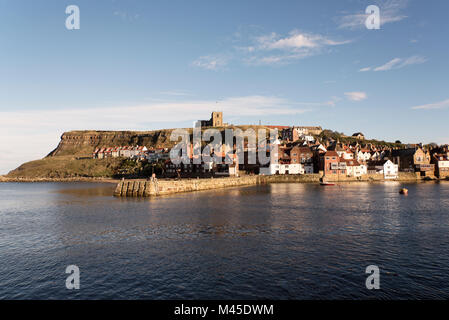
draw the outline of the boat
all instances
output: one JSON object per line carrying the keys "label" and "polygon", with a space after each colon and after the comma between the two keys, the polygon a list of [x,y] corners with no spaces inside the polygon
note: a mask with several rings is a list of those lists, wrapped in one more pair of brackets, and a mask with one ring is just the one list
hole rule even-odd
{"label": "boat", "polygon": [[404,188],[400,189],[399,193],[405,195],[409,194],[408,193],[408,189]]}
{"label": "boat", "polygon": [[336,184],[329,182],[328,182],[320,182],[320,185],[325,186],[332,186]]}

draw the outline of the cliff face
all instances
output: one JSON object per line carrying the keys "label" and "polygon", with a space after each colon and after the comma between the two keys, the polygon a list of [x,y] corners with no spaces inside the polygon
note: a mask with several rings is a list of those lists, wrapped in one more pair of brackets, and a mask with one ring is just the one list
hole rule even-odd
{"label": "cliff face", "polygon": [[170,135],[172,130],[159,130],[155,131],[147,131],[143,132],[131,131],[73,131],[64,133],[61,137],[61,140],[56,149],[51,152],[47,157],[72,155],[77,156],[90,156],[95,149],[99,147],[108,147],[132,145],[132,146],[141,145],[158,148],[163,147],[170,147],[174,145],[174,143],[170,141]]}
{"label": "cliff face", "polygon": [[[170,136],[173,129],[163,129],[152,131],[72,131],[63,133],[61,140],[56,149],[49,153],[47,157],[60,156],[91,156],[93,151],[97,148],[104,147],[127,146],[145,146],[148,148],[172,148],[177,142],[170,141]],[[257,133],[257,129],[266,127],[260,126],[230,126],[229,129],[239,128],[243,130],[252,129]],[[220,129],[224,141],[225,137],[224,130],[222,126]],[[185,128],[189,133],[192,134],[192,128]]]}

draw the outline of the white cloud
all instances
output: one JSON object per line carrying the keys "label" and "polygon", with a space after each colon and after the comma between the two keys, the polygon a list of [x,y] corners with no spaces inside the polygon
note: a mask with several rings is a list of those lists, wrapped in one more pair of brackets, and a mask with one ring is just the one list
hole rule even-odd
{"label": "white cloud", "polygon": [[[380,17],[381,27],[386,24],[400,21],[408,17],[401,12],[407,7],[408,0],[386,0],[388,1],[381,2],[377,4],[380,10]],[[336,18],[338,24],[338,28],[345,29],[356,29],[365,28],[365,22],[369,15],[365,13],[365,7],[361,7],[359,12],[351,14],[349,14]]]}
{"label": "white cloud", "polygon": [[322,49],[328,47],[346,44],[352,42],[351,40],[337,41],[318,34],[306,33],[296,30],[292,30],[288,35],[282,36],[274,32],[266,35],[255,37],[255,43],[249,47],[254,49],[251,51],[252,55],[246,58],[245,62],[252,65],[271,65],[291,63],[292,61],[301,59],[321,53]]}
{"label": "white cloud", "polygon": [[364,92],[347,92],[345,93],[344,93],[349,100],[354,101],[361,101],[366,99],[367,98],[367,94]]}
{"label": "white cloud", "polygon": [[425,109],[423,110],[436,109],[440,109],[449,108],[449,99],[446,100],[430,104],[421,105],[412,107],[412,109],[418,110]]}
{"label": "white cloud", "polygon": [[56,147],[62,133],[71,130],[138,130],[142,131],[173,126],[180,122],[194,121],[208,117],[212,109],[218,109],[224,112],[225,117],[254,117],[254,115],[268,116],[273,115],[290,115],[301,114],[321,106],[331,106],[335,104],[335,99],[320,103],[297,102],[282,98],[271,96],[252,95],[254,96],[232,97],[221,100],[217,105],[215,100],[194,100],[182,102],[159,102],[143,105],[102,108],[55,110],[30,110],[6,112],[0,112],[0,144],[4,150],[9,150],[0,154],[0,174],[4,174],[20,165],[21,163],[43,157]]}
{"label": "white cloud", "polygon": [[361,72],[366,72],[371,70],[371,67],[365,67],[367,68],[362,68],[358,71]]}
{"label": "white cloud", "polygon": [[374,68],[374,71],[385,71],[390,70],[394,67],[398,65],[398,64],[403,60],[399,58],[395,58],[393,59],[381,66]]}
{"label": "white cloud", "polygon": [[395,69],[399,69],[405,67],[409,65],[421,64],[426,62],[427,60],[426,58],[421,56],[416,55],[408,58],[395,58],[380,66],[376,67],[367,67],[360,69],[359,68],[359,72],[374,71],[386,71]]}
{"label": "white cloud", "polygon": [[225,59],[223,56],[204,56],[191,63],[196,66],[211,70],[215,70],[221,61],[223,66],[228,60],[232,59],[243,62],[250,65],[280,65],[285,64],[314,55],[319,54],[326,48],[347,44],[353,40],[339,40],[331,39],[322,35],[302,32],[297,30],[293,30],[286,35],[280,35],[274,32],[267,34],[245,36],[239,32],[237,39],[233,39],[239,43],[233,45],[232,52],[227,54]]}
{"label": "white cloud", "polygon": [[426,62],[428,60],[424,57],[420,56],[413,56],[404,60],[402,64],[398,67],[401,68],[408,65],[421,64]]}
{"label": "white cloud", "polygon": [[223,56],[217,55],[216,56],[212,55],[205,55],[207,56],[202,56],[196,60],[192,62],[192,65],[201,68],[214,71],[221,70],[227,65],[228,59]]}
{"label": "white cloud", "polygon": [[294,50],[306,48],[316,48],[331,45],[339,45],[349,43],[349,41],[335,41],[324,37],[320,35],[314,34],[302,33],[297,30],[292,30],[288,37],[280,37],[275,33],[265,36],[259,37],[258,41],[261,48],[271,50],[275,49],[286,50]]}

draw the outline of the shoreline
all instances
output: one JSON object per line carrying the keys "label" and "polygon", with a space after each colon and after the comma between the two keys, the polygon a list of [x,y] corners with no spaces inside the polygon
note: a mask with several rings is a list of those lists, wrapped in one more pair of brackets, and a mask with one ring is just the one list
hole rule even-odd
{"label": "shoreline", "polygon": [[[119,184],[123,179],[100,177],[97,178],[93,177],[56,178],[34,178],[20,177],[12,178],[0,175],[0,183],[5,182],[22,182],[27,183],[50,182],[86,182],[109,183]],[[304,174],[300,175],[273,175],[269,176],[259,175],[250,176],[230,177],[200,178],[199,181],[214,180],[219,181],[222,179],[227,179],[231,178],[236,179],[241,179],[247,177],[262,177],[268,180],[277,180],[271,182],[278,182],[311,183],[319,182],[320,174]],[[402,182],[410,182],[449,181],[449,178],[434,178],[428,179],[401,175],[396,179],[387,179],[377,178],[379,179],[365,178],[359,179],[351,177],[341,177],[338,179],[328,178],[328,181],[341,183],[354,182],[385,182],[389,181]],[[198,179],[192,178],[183,178],[179,179],[169,178],[159,178],[159,181],[173,182],[180,181],[198,181]],[[124,179],[127,181],[149,181],[149,178],[135,178],[133,179]]]}
{"label": "shoreline", "polygon": [[[179,179],[169,178],[159,178],[159,181],[169,182],[190,181],[208,181],[212,180],[219,181],[223,179],[241,179],[247,177],[263,177],[263,179],[272,180],[271,182],[290,183],[288,182],[297,183],[314,183],[319,182],[320,175],[316,174],[304,174],[302,175],[273,175],[269,176],[259,175],[235,177],[226,177],[204,178],[197,179],[193,178],[183,178]],[[108,183],[112,183],[116,184],[120,183],[123,179],[109,178],[104,177],[100,178],[88,177],[66,178],[30,178],[22,177],[12,178],[4,176],[0,176],[0,183],[15,182],[32,183],[47,182],[51,183],[58,182],[85,182]],[[328,179],[329,182],[343,183],[360,182],[426,182],[449,181],[448,177],[444,179],[434,178],[431,179],[400,176],[398,179],[374,179],[366,178],[360,179],[352,178]],[[149,178],[135,178],[133,179],[124,179],[127,181],[149,181]]]}
{"label": "shoreline", "polygon": [[116,184],[120,182],[120,179],[106,178],[81,177],[75,178],[27,178],[23,177],[17,178],[11,178],[3,176],[0,176],[0,183],[15,182],[30,183],[49,182],[47,183],[58,182],[85,182],[108,183],[112,183]]}

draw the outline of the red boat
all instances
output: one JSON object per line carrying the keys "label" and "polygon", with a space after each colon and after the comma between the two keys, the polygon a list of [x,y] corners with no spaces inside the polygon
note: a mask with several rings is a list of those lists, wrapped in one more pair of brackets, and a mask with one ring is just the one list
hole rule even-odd
{"label": "red boat", "polygon": [[325,186],[331,186],[336,185],[334,183],[326,182],[320,182],[320,185]]}

